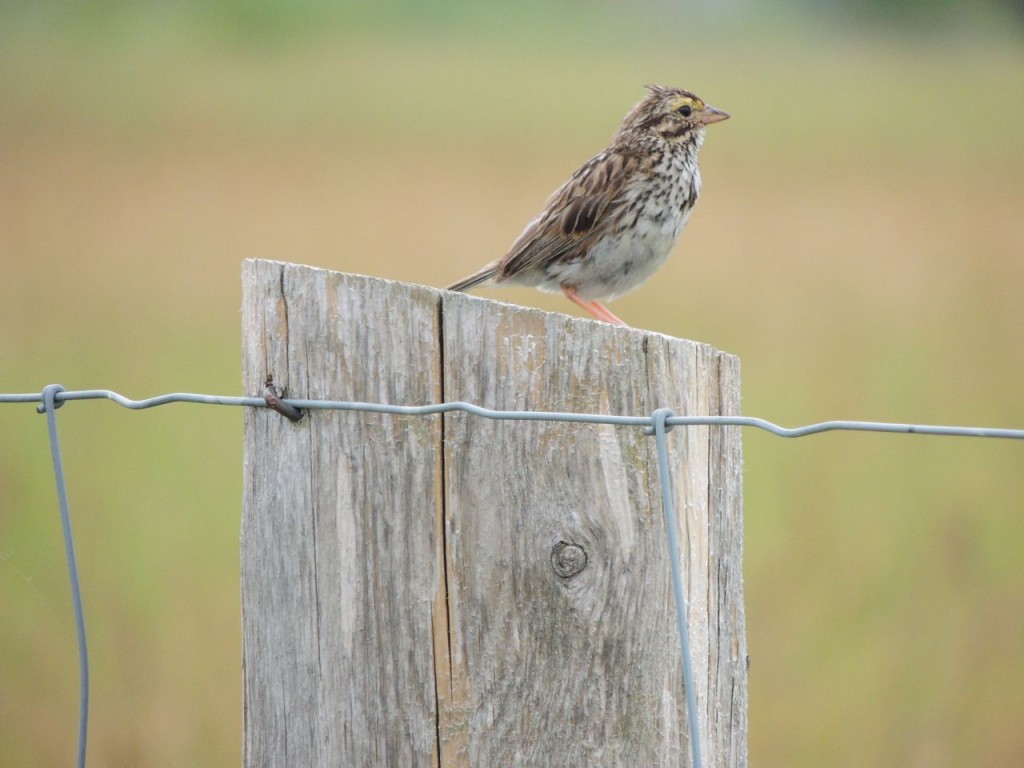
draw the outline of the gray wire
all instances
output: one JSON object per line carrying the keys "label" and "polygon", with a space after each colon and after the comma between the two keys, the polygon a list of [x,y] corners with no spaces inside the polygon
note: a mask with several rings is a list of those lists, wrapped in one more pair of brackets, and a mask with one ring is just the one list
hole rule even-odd
{"label": "gray wire", "polygon": [[41,394],[42,407],[45,411],[64,540],[78,645],[80,680],[78,746],[77,753],[77,767],[85,767],[89,703],[89,668],[86,630],[71,523],[56,422],[56,410],[59,406],[57,400],[64,387],[54,384],[46,387]]}
{"label": "gray wire", "polygon": [[680,647],[693,768],[701,768],[702,764],[697,706],[688,630],[688,610],[681,571],[677,524],[668,458],[667,437],[667,421],[675,414],[669,409],[657,409],[652,415],[654,433],[658,457],[658,466],[666,528]]}
{"label": "gray wire", "polygon": [[[852,431],[1011,439],[1024,440],[1024,429],[950,426],[849,420],[832,420],[788,429],[762,418],[737,416],[672,416],[666,420],[666,426],[735,426],[756,428],[781,437],[793,438],[833,431]],[[339,400],[286,399],[282,401],[299,409],[371,412],[398,415],[426,415],[459,411],[494,420],[516,420],[603,424],[621,426],[644,426],[647,434],[653,434],[652,416],[618,416],[614,415],[539,411],[494,410],[463,401],[419,406],[407,406]],[[264,398],[208,395],[188,393],[172,393],[141,400],[133,400],[111,390],[62,391],[57,394],[57,403],[73,400],[108,399],[126,408],[138,410],[174,403],[256,407],[268,407]],[[42,402],[40,393],[0,394],[0,403]]]}
{"label": "gray wire", "polygon": [[[687,609],[680,565],[678,537],[668,459],[666,432],[674,426],[732,426],[757,428],[781,437],[792,438],[833,431],[851,431],[1013,439],[1024,440],[1024,429],[984,428],[844,420],[833,420],[787,429],[764,419],[738,416],[675,416],[670,409],[658,409],[650,416],[624,416],[566,412],[495,410],[464,402],[411,406],[338,400],[289,399],[280,398],[281,402],[298,409],[353,411],[400,415],[429,415],[460,411],[488,419],[602,424],[606,425],[644,427],[645,434],[655,436],[676,608],[693,763],[694,768],[701,768],[700,740],[687,623]],[[108,389],[68,391],[59,385],[49,385],[40,393],[0,394],[0,403],[39,403],[37,410],[46,417],[70,580],[80,663],[80,706],[77,768],[84,768],[87,734],[89,698],[89,669],[85,624],[55,412],[64,402],[105,398],[129,409],[140,410],[175,403],[253,407],[269,407],[266,398],[172,393],[136,401]]]}

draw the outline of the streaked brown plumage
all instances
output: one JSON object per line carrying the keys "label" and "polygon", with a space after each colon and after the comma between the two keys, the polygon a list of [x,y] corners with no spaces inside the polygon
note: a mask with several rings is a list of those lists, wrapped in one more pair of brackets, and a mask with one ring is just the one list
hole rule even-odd
{"label": "streaked brown plumage", "polygon": [[596,317],[617,324],[625,324],[597,300],[615,298],[641,285],[665,262],[700,193],[701,181],[697,160],[706,125],[724,120],[730,115],[704,103],[699,97],[682,89],[648,85],[648,96],[629,112],[609,146],[577,170],[566,183],[551,196],[542,212],[530,223],[504,256],[448,288],[461,292],[486,282],[518,284],[561,293]]}

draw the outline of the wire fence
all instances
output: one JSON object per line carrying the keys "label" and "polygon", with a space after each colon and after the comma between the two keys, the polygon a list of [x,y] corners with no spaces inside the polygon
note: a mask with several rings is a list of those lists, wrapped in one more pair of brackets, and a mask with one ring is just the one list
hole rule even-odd
{"label": "wire fence", "polygon": [[36,403],[38,412],[45,414],[68,568],[78,648],[80,680],[79,719],[76,766],[84,768],[89,718],[89,670],[87,634],[55,411],[68,402],[86,400],[110,400],[127,409],[140,410],[176,403],[222,406],[271,408],[294,422],[300,420],[306,410],[331,410],[413,416],[427,416],[459,411],[491,420],[560,422],[642,428],[645,435],[654,435],[676,609],[693,767],[703,768],[699,735],[684,586],[680,565],[678,536],[666,434],[675,426],[731,426],[756,428],[781,437],[794,438],[834,431],[847,431],[1024,440],[1024,429],[992,428],[846,420],[831,420],[788,429],[762,418],[738,416],[677,416],[668,408],[659,408],[649,415],[620,415],[543,411],[494,410],[464,401],[415,406],[336,400],[281,399],[269,384],[261,398],[180,393],[172,393],[139,400],[130,399],[112,390],[100,389],[71,391],[52,383],[38,393],[0,393],[0,403]]}

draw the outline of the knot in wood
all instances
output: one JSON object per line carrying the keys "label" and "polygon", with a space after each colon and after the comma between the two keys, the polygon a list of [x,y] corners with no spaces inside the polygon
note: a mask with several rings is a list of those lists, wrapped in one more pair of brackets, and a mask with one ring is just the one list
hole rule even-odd
{"label": "knot in wood", "polygon": [[557,576],[564,579],[570,578],[582,572],[586,566],[588,558],[584,549],[577,544],[561,541],[553,547],[551,554],[551,561],[552,567]]}

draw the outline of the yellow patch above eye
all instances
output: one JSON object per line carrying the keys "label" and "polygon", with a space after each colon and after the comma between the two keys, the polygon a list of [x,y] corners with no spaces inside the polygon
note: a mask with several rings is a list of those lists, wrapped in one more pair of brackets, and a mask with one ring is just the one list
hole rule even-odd
{"label": "yellow patch above eye", "polygon": [[681,97],[675,100],[674,99],[671,109],[673,110],[677,110],[686,105],[689,105],[692,109],[697,110],[704,108],[704,103],[699,98]]}

